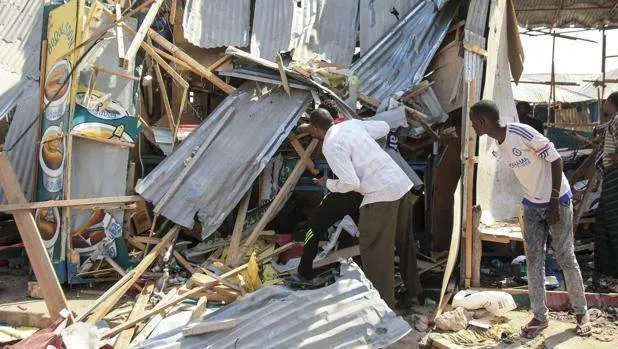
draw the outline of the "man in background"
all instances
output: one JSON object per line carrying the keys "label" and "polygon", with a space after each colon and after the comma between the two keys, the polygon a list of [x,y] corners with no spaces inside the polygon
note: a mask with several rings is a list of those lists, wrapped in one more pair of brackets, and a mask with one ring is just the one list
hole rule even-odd
{"label": "man in background", "polygon": [[616,277],[618,277],[618,269],[615,265],[618,254],[618,146],[618,120],[617,110],[618,108],[618,92],[614,92],[608,96],[604,106],[604,112],[608,122],[605,129],[602,158],[603,179],[602,186],[601,195],[598,208],[596,212],[595,235],[595,252],[594,252],[596,272]]}
{"label": "man in background", "polygon": [[544,134],[544,129],[543,122],[533,117],[533,110],[530,104],[524,101],[521,101],[516,103],[516,108],[519,120],[519,122],[528,125],[532,127],[537,131],[542,134]]}

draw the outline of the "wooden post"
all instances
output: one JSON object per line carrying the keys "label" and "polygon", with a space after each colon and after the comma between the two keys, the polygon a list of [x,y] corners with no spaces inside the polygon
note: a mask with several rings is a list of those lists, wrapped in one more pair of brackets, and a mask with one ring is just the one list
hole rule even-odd
{"label": "wooden post", "polygon": [[[43,295],[46,306],[50,314],[51,319],[55,320],[61,317],[60,312],[64,309],[68,309],[66,298],[56,276],[56,273],[42,240],[34,218],[31,212],[27,211],[15,211],[13,215],[29,259],[31,265],[41,289],[45,291]],[[17,177],[12,167],[6,152],[0,152],[0,185],[2,186],[6,199],[9,204],[23,204],[27,203]],[[71,322],[73,315],[69,315]]]}
{"label": "wooden post", "polygon": [[238,259],[238,255],[245,221],[246,216],[250,200],[251,194],[251,187],[249,189],[241,201],[238,210],[234,227],[226,259],[226,264],[230,265]]}
{"label": "wooden post", "polygon": [[[470,123],[468,123],[467,153],[465,153],[467,166],[466,167],[466,182],[464,190],[465,196],[465,220],[466,224],[465,231],[465,287],[469,288],[471,283],[472,273],[472,243],[474,226],[473,217],[474,178],[474,165],[476,161],[474,154],[475,153],[476,135]],[[476,80],[471,80],[468,85],[468,100],[467,104],[469,108],[476,102]]]}
{"label": "wooden post", "polygon": [[590,177],[589,176],[587,187],[573,220],[573,233],[575,236],[581,217],[585,211],[587,202],[597,181],[597,172],[595,168]]}
{"label": "wooden post", "polygon": [[480,232],[479,228],[481,215],[481,208],[479,205],[475,205],[473,209],[473,225],[472,238],[473,242],[472,273],[472,278],[471,282],[472,286],[476,287],[480,286],[480,273],[482,253],[482,241],[480,236]]}
{"label": "wooden post", "polygon": [[[39,101],[39,116],[34,126],[36,131],[35,144],[39,144],[41,138],[41,134],[40,119],[44,112],[44,107],[45,82],[47,58],[47,48],[48,44],[47,40],[42,40],[41,44],[40,61],[40,68]],[[35,156],[33,172],[33,184],[32,188],[36,189],[38,181],[39,157]],[[32,190],[31,201],[36,201],[36,190]]]}
{"label": "wooden post", "polygon": [[149,267],[153,263],[160,253],[164,251],[175,237],[179,230],[179,226],[174,226],[151,252],[147,254],[133,270],[134,272],[131,278],[125,282],[122,279],[123,283],[117,291],[109,295],[96,310],[96,312],[88,319],[88,323],[93,324],[102,319],[115,305]]}
{"label": "wooden post", "polygon": [[122,66],[125,55],[124,38],[124,33],[121,26],[120,22],[122,18],[122,14],[121,5],[118,3],[115,4],[116,26],[116,31],[117,45],[119,61],[120,66]]}
{"label": "wooden post", "polygon": [[281,55],[277,52],[276,59],[283,87],[286,93],[290,96],[291,92],[288,82],[287,75],[284,68],[283,61]]}
{"label": "wooden post", "polygon": [[148,33],[150,27],[154,21],[159,10],[164,0],[155,0],[154,4],[150,8],[131,43],[125,55],[121,60],[122,64],[120,65],[126,69],[129,65],[129,62],[133,60],[141,44]]}
{"label": "wooden post", "polygon": [[313,139],[302,156],[296,164],[294,168],[274,199],[273,199],[268,208],[246,240],[241,251],[234,264],[239,264],[240,262],[239,258],[244,255],[253,245],[268,222],[273,218],[274,212],[284,201],[289,193],[292,191],[306,167],[306,159],[308,159],[313,152],[319,142],[317,139]]}
{"label": "wooden post", "polygon": [[[144,312],[150,298],[150,296],[154,290],[154,284],[151,283],[144,287],[142,291],[138,297],[135,303],[127,321],[130,321],[136,318],[142,313]],[[114,345],[115,348],[123,349],[128,347],[134,334],[135,330],[133,327],[121,332],[116,341]]]}
{"label": "wooden post", "polygon": [[155,61],[154,67],[156,78],[158,83],[161,96],[163,102],[169,125],[168,126],[172,135],[172,147],[176,143],[175,124],[174,118],[167,92],[167,89],[161,73],[159,65]]}

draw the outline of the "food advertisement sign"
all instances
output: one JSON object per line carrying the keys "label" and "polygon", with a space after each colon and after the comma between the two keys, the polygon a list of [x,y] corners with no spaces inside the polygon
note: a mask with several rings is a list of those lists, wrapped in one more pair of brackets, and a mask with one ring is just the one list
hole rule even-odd
{"label": "food advertisement sign", "polygon": [[[75,47],[76,37],[78,1],[73,0],[50,11],[48,19],[47,40],[47,61],[44,85],[43,97],[46,108],[42,116],[41,125],[41,137],[38,152],[37,201],[41,201],[63,199],[64,174],[67,160],[65,155],[67,147],[66,138],[72,86],[71,79],[71,73],[74,64],[73,55],[66,55]],[[62,245],[64,241],[62,237],[61,221],[62,213],[59,208],[38,209],[35,214],[35,219],[41,234],[45,246],[53,261],[64,259]]]}

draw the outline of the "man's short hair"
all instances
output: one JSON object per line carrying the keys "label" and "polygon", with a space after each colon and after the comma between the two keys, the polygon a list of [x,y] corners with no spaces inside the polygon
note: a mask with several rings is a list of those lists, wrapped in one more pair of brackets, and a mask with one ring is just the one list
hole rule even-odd
{"label": "man's short hair", "polygon": [[324,99],[320,104],[318,107],[327,110],[330,114],[332,118],[337,118],[340,112],[337,104],[335,100],[333,99]]}
{"label": "man's short hair", "polygon": [[615,91],[608,96],[607,100],[611,103],[616,107],[618,108],[618,91]]}
{"label": "man's short hair", "polygon": [[334,122],[332,117],[330,113],[325,109],[321,108],[317,108],[310,113],[310,123],[314,126],[318,128],[323,130],[327,130]]}
{"label": "man's short hair", "polygon": [[516,108],[518,112],[522,112],[525,114],[530,114],[532,113],[532,109],[531,104],[525,101],[520,101],[516,103]]}
{"label": "man's short hair", "polygon": [[490,120],[499,125],[499,112],[498,108],[494,102],[487,100],[481,100],[473,105],[470,109],[470,118],[474,118],[485,117]]}

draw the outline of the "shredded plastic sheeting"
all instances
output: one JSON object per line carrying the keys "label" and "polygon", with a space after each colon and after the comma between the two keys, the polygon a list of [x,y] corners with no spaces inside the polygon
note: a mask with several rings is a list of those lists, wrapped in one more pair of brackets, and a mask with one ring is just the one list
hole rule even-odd
{"label": "shredded plastic sheeting", "polygon": [[331,285],[320,289],[303,291],[296,291],[280,286],[264,287],[202,319],[201,322],[237,319],[237,324],[234,328],[197,336],[183,337],[181,332],[189,320],[190,312],[176,313],[163,320],[155,330],[151,339],[142,344],[141,348],[163,347],[174,343],[185,349],[202,348],[209,346],[219,349],[236,348],[382,348],[396,342],[408,333],[411,329],[408,323],[392,311],[381,298],[356,264],[347,262],[341,264],[341,278]]}
{"label": "shredded plastic sheeting", "polygon": [[[215,231],[240,200],[283,142],[300,117],[311,99],[309,92],[292,89],[290,96],[280,87],[248,81],[227,97],[200,126],[187,137],[180,146],[136,186],[136,191],[147,200],[155,205],[159,202],[183,169],[185,163],[220,123],[224,125],[185,178],[162,211],[162,215],[182,226],[192,228],[196,213],[202,225],[202,237],[205,238]],[[229,110],[233,111],[226,117]]]}

